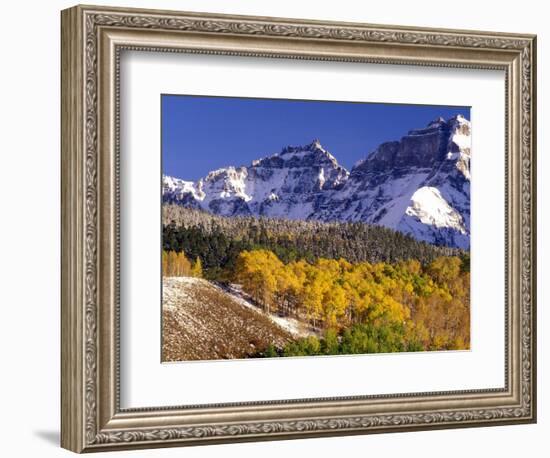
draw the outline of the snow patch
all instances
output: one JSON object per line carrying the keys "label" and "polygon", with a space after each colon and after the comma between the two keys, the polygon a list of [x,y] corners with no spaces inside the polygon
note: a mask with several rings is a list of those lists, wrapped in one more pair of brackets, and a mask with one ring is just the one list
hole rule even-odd
{"label": "snow patch", "polygon": [[212,285],[215,287],[230,294],[233,299],[241,305],[261,315],[268,317],[276,325],[298,338],[305,337],[312,335],[316,335],[316,333],[308,328],[308,325],[292,317],[283,317],[273,314],[264,312],[251,302],[247,297],[246,293],[243,292],[241,286],[236,284],[230,284],[225,290],[217,285]]}
{"label": "snow patch", "polygon": [[411,199],[411,205],[406,208],[406,215],[415,217],[424,224],[441,228],[451,228],[463,234],[467,232],[464,226],[462,216],[455,210],[450,205],[442,196],[438,188],[425,186],[418,189],[413,195]]}
{"label": "snow patch", "polygon": [[380,195],[390,197],[390,203],[384,207],[384,215],[376,223],[394,229],[395,229],[404,215],[413,195],[418,188],[425,180],[430,172],[418,172],[402,178],[391,181],[382,186]]}
{"label": "snow patch", "polygon": [[455,144],[462,150],[469,149],[471,146],[471,136],[460,132],[456,132],[451,136],[451,141]]}
{"label": "snow patch", "polygon": [[321,167],[318,178],[319,182],[319,188],[322,189],[325,182],[324,169],[322,168]]}

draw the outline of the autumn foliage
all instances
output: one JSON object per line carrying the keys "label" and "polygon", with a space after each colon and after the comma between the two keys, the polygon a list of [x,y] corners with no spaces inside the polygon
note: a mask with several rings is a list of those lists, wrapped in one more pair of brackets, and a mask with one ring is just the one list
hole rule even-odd
{"label": "autumn foliage", "polygon": [[295,318],[308,327],[309,337],[295,340],[283,347],[256,348],[254,356],[295,356],[466,349],[470,348],[470,291],[469,252],[430,245],[389,229],[360,223],[327,223],[246,217],[228,218],[214,216],[196,210],[168,207],[163,235],[162,275],[203,277],[221,286],[231,283],[239,284],[247,297],[266,313]]}
{"label": "autumn foliage", "polygon": [[[257,304],[269,312],[292,316],[309,321],[312,327],[320,329],[324,336],[320,341],[314,337],[300,340],[282,350],[282,355],[357,353],[425,350],[468,349],[470,320],[469,273],[465,261],[458,257],[439,257],[424,267],[416,260],[401,261],[393,265],[381,262],[372,264],[367,262],[351,263],[343,259],[338,260],[319,258],[313,264],[302,260],[283,263],[272,251],[261,249],[239,253],[234,272],[234,278]],[[266,351],[273,357],[273,348]]]}
{"label": "autumn foliage", "polygon": [[172,277],[190,276],[197,277],[202,277],[202,264],[200,258],[197,257],[194,263],[192,263],[188,260],[183,251],[178,252],[174,251],[163,251],[162,256],[162,270],[163,276]]}

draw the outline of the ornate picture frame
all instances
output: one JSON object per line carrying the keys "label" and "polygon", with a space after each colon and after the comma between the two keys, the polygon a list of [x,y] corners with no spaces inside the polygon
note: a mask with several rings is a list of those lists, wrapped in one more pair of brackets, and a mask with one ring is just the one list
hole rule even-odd
{"label": "ornate picture frame", "polygon": [[[405,27],[86,6],[78,6],[62,11],[62,187],[62,316],[62,401],[61,446],[76,452],[84,452],[260,440],[266,440],[525,423],[536,422],[536,36],[528,35]],[[506,221],[505,249],[506,253],[505,388],[449,392],[397,393],[388,395],[221,404],[133,409],[120,408],[119,296],[119,189],[120,55],[124,50],[221,55],[496,70],[505,71]]]}

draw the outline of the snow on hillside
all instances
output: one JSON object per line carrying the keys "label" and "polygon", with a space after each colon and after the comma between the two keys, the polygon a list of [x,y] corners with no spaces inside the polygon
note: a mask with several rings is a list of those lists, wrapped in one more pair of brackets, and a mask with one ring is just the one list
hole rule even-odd
{"label": "snow on hillside", "polygon": [[163,361],[178,361],[245,358],[265,350],[270,343],[280,348],[296,338],[313,334],[306,325],[294,319],[267,314],[248,301],[245,295],[234,286],[230,292],[204,279],[188,277],[163,277],[163,299],[162,324],[163,328],[162,357]]}
{"label": "snow on hillside", "polygon": [[255,305],[253,303],[248,295],[242,291],[239,285],[231,284],[224,290],[231,294],[233,299],[235,300],[245,307],[255,312],[267,317],[275,324],[291,334],[296,338],[301,338],[313,335],[319,337],[320,333],[313,330],[308,325],[303,322],[291,317],[284,317],[273,314],[269,314],[264,312]]}

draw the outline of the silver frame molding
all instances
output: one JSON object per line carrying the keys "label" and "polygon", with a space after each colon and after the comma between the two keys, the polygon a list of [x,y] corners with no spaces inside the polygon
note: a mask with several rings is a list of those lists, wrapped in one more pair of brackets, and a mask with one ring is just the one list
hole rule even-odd
{"label": "silver frame molding", "polygon": [[[303,20],[85,6],[78,6],[62,11],[62,114],[62,252],[61,357],[62,361],[61,446],[79,452],[261,440],[266,440],[525,423],[536,422],[536,142],[536,37],[532,35],[326,22]],[[119,401],[118,304],[119,148],[119,58],[122,50],[215,54],[280,58],[503,70],[506,75],[506,189],[502,189],[506,203],[506,334],[505,388],[499,389],[347,397],[195,406],[176,406],[141,409],[121,409]]]}

